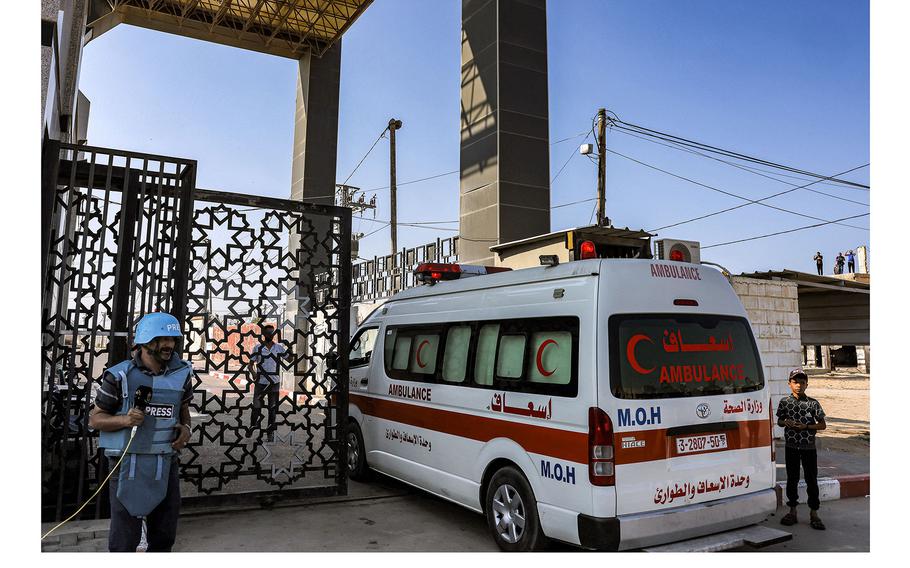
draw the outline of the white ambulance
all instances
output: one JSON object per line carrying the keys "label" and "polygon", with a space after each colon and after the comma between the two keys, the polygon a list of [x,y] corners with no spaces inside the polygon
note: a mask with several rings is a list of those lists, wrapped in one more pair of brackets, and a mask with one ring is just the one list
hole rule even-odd
{"label": "white ambulance", "polygon": [[659,260],[592,259],[465,278],[471,272],[493,272],[454,265],[422,265],[417,276],[429,283],[397,294],[368,318],[356,332],[351,342],[349,420],[347,434],[349,476],[357,480],[373,469],[485,515],[495,542],[505,551],[536,550],[550,538],[597,550],[626,550],[690,539],[760,522],[777,507],[769,393],[747,314],[728,281],[717,271],[702,265]]}

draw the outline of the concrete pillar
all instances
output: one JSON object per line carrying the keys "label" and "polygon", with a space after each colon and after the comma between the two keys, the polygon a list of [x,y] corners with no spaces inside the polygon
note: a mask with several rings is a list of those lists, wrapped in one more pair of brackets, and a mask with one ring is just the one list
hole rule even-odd
{"label": "concrete pillar", "polygon": [[831,367],[830,362],[831,364],[831,350],[829,346],[821,346],[822,352],[822,368],[830,371]]}
{"label": "concrete pillar", "polygon": [[42,71],[41,104],[41,135],[44,136],[45,122],[46,118],[51,111],[47,107],[48,90],[50,86],[56,91],[56,70],[52,70],[52,65],[57,65],[57,61],[53,56],[53,46],[54,38],[57,34],[57,24],[60,7],[60,0],[42,0],[41,11],[42,37],[41,60]]}
{"label": "concrete pillar", "polygon": [[814,345],[804,346],[805,354],[805,364],[806,368],[816,368],[816,349]]}
{"label": "concrete pillar", "polygon": [[341,52],[341,40],[320,58],[308,54],[299,60],[295,116],[294,143],[292,157],[291,199],[297,200],[304,199],[308,202],[329,205],[334,205],[338,121]]}
{"label": "concrete pillar", "polygon": [[[297,87],[290,199],[325,205],[334,205],[341,59],[341,40],[320,58],[309,54],[299,60]],[[309,358],[312,354],[308,316],[315,296],[313,281],[320,269],[302,270],[296,290],[286,298],[285,316],[302,335],[294,343],[294,353]],[[300,251],[300,235],[292,232],[289,238],[289,247],[291,254],[304,256],[300,260],[302,267],[329,264],[328,254],[312,255],[310,251]],[[304,231],[314,231],[319,238],[306,240],[313,244],[323,243],[330,230],[329,218],[311,217],[305,220]],[[293,373],[282,373],[282,388],[293,391],[296,387]]]}
{"label": "concrete pillar", "polygon": [[869,373],[870,366],[869,355],[869,346],[856,346],[857,366],[858,371],[862,373]]}
{"label": "concrete pillar", "polygon": [[550,223],[546,0],[462,0],[462,65],[459,263],[494,264],[494,256],[489,250],[489,246],[550,232]]}

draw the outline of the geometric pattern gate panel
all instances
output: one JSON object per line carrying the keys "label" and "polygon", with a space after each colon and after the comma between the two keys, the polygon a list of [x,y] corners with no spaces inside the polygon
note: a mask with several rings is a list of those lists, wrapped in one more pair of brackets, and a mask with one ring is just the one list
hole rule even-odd
{"label": "geometric pattern gate panel", "polygon": [[[339,427],[347,421],[347,357],[338,357],[336,369],[326,365],[330,357],[347,351],[350,331],[350,209],[196,189],[196,161],[125,151],[64,144],[46,141],[42,163],[42,520],[61,520],[76,510],[106,476],[108,467],[98,447],[98,433],[87,429],[87,417],[104,369],[128,356],[136,321],[149,311],[169,311],[184,321],[183,357],[192,361],[196,372],[192,406],[193,436],[180,457],[184,504],[216,507],[223,501],[347,493],[342,465],[346,450]],[[263,325],[276,326],[276,338],[288,354],[276,363],[276,392],[258,398],[250,360]],[[107,491],[101,491],[99,498],[81,513],[82,518],[107,516]]]}
{"label": "geometric pattern gate panel", "polygon": [[[197,374],[192,408],[194,431],[181,462],[182,495],[190,503],[262,497],[262,493],[281,490],[278,496],[345,493],[343,436],[340,427],[346,417],[347,381],[346,358],[340,358],[336,369],[328,364],[329,355],[346,352],[349,331],[350,265],[350,210],[308,205],[286,200],[254,198],[197,189],[192,229],[184,356],[192,361]],[[252,363],[266,325],[275,328],[274,345],[258,364],[260,369],[275,373],[268,377],[255,374]]]}
{"label": "geometric pattern gate panel", "polygon": [[[104,369],[128,356],[134,324],[145,312],[168,311],[181,316],[184,308],[190,225],[181,222],[191,212],[196,163],[190,160],[84,146],[75,146],[49,141],[45,142],[42,170],[42,320],[41,328],[42,462],[42,519],[59,520],[74,512],[106,476],[107,464],[97,446],[98,434],[87,427],[87,417]],[[106,514],[106,491],[82,515],[98,517]]]}

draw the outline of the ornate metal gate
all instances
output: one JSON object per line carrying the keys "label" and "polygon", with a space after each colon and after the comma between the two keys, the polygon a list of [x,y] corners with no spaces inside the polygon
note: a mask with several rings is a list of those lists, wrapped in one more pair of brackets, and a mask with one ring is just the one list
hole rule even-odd
{"label": "ornate metal gate", "polygon": [[[343,357],[336,370],[325,366],[329,355],[346,352],[349,335],[350,262],[350,210],[195,188],[195,161],[107,149],[46,142],[44,151],[42,191],[43,296],[42,311],[42,502],[45,521],[69,516],[107,474],[107,464],[97,449],[97,435],[85,425],[94,390],[106,365],[129,357],[133,326],[144,313],[167,310],[185,322],[183,353],[196,367],[192,439],[180,458],[184,505],[217,506],[225,502],[345,493],[344,446],[338,425],[346,421],[347,367]],[[274,324],[289,356],[281,362],[281,386],[273,437],[251,422],[253,388],[249,357],[264,323]],[[107,510],[102,498],[82,516],[104,516]]]}

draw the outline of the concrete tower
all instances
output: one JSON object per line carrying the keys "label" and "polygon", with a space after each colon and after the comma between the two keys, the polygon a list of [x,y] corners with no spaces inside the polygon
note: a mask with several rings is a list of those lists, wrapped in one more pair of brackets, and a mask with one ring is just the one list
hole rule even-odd
{"label": "concrete tower", "polygon": [[546,1],[542,0],[462,0],[461,158],[460,163],[460,223],[459,262],[493,265],[494,256],[489,250],[490,246],[549,232],[550,222]]}

